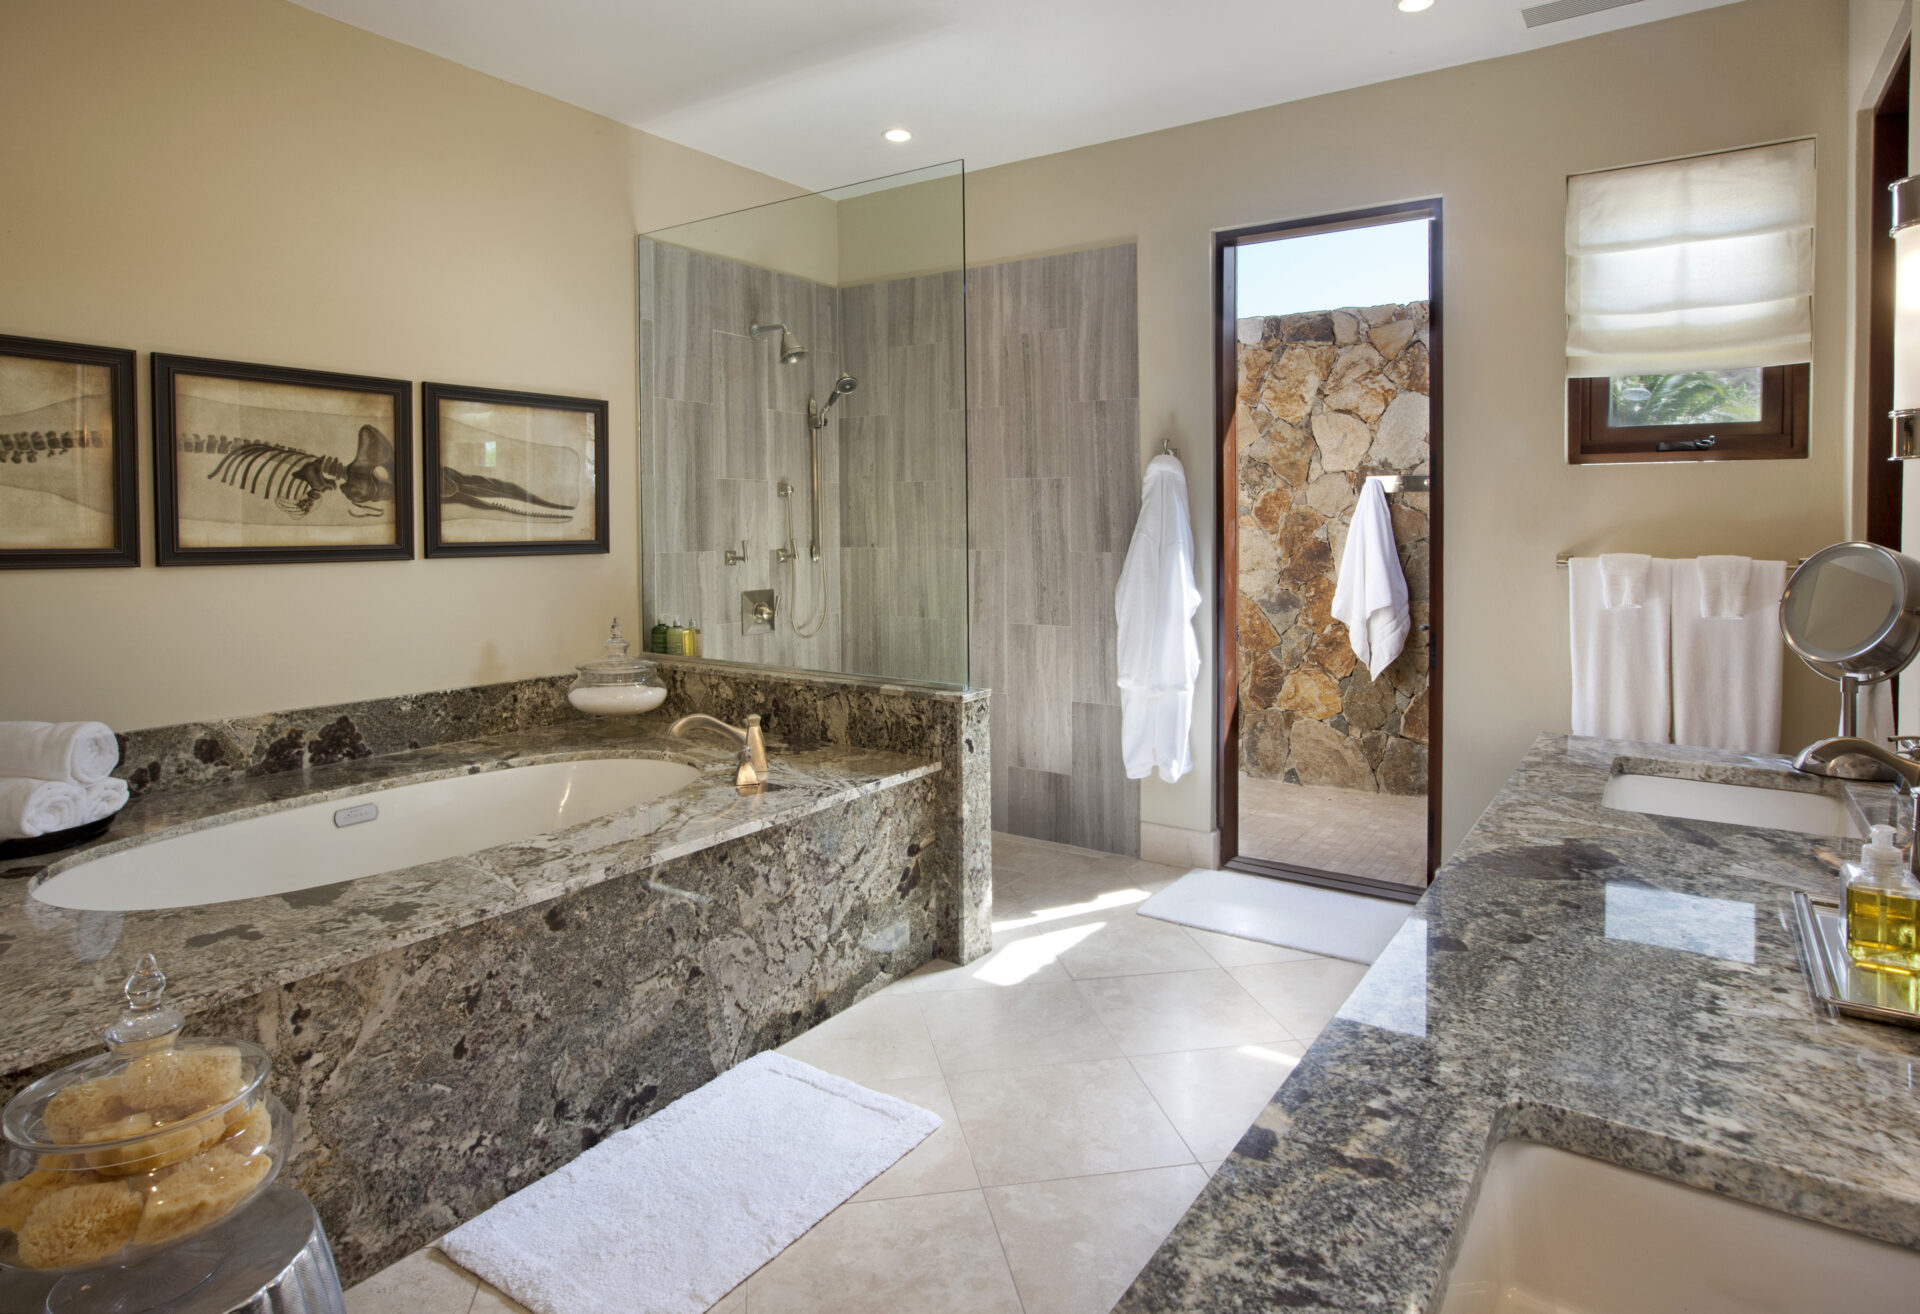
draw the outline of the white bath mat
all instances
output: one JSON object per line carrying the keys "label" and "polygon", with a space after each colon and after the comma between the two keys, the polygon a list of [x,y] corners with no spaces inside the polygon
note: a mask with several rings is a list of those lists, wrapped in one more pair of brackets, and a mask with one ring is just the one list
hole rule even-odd
{"label": "white bath mat", "polygon": [[700,1314],[924,1139],[941,1124],[936,1115],[769,1051],[742,1063],[634,1127],[615,1135],[440,1239],[439,1246],[454,1261],[539,1314]]}
{"label": "white bath mat", "polygon": [[1412,911],[1413,905],[1241,873],[1195,869],[1138,907],[1139,914],[1206,930],[1366,964],[1374,962]]}

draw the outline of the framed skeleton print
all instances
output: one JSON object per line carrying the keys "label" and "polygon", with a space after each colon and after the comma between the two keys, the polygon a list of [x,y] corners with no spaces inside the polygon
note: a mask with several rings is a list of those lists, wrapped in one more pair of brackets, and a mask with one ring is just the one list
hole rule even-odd
{"label": "framed skeleton print", "polygon": [[0,569],[138,566],[139,558],[134,391],[135,354],[131,351],[0,335]]}
{"label": "framed skeleton print", "polygon": [[164,565],[412,559],[411,385],[402,381],[156,354],[152,358],[158,563]]}
{"label": "framed skeleton print", "polygon": [[422,385],[423,460],[429,485],[425,504],[427,557],[608,552],[608,404],[604,401],[428,383]]}

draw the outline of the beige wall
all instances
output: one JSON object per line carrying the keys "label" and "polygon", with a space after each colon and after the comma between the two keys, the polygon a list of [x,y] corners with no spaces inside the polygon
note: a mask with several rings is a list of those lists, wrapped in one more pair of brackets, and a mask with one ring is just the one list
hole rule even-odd
{"label": "beige wall", "polygon": [[[1445,736],[1443,841],[1449,849],[1469,827],[1538,731],[1566,729],[1569,695],[1564,576],[1553,567],[1558,550],[1632,549],[1674,556],[1711,552],[1798,557],[1845,534],[1849,10],[1845,0],[1751,0],[1741,4],[1511,57],[982,171],[967,178],[970,264],[1126,240],[1139,242],[1141,458],[1170,438],[1188,463],[1199,541],[1213,537],[1210,230],[1438,195],[1445,200]],[[1821,146],[1812,456],[1807,461],[1573,468],[1564,462],[1563,182],[1567,174],[1811,134]],[[1194,728],[1196,773],[1174,786],[1148,781],[1142,808],[1145,821],[1203,830],[1211,824],[1210,712]],[[1829,723],[1831,688],[1791,663],[1786,724],[1789,740],[1812,738]],[[1213,681],[1211,613],[1202,616],[1203,682]],[[1213,593],[1209,552],[1202,551],[1202,590]]]}
{"label": "beige wall", "polygon": [[796,194],[793,188],[276,0],[9,0],[0,7],[0,172],[6,199],[0,214],[0,331],[140,349],[142,553],[153,560],[146,351],[155,350],[386,376],[605,397],[611,412],[612,551],[608,556],[0,573],[0,718],[97,717],[126,728],[556,672],[594,653],[608,616],[638,617],[634,232]]}

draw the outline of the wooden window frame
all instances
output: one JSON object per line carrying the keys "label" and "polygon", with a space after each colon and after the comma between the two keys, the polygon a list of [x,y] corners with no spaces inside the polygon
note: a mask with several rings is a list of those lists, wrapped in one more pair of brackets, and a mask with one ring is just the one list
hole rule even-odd
{"label": "wooden window frame", "polygon": [[[1568,380],[1567,459],[1569,464],[1593,464],[1781,459],[1804,459],[1808,454],[1810,366],[1804,363],[1763,368],[1761,385],[1762,419],[1749,423],[1614,427],[1610,422],[1610,379],[1603,376]],[[1715,440],[1712,449],[1676,448],[1660,450],[1662,444],[1690,443],[1709,436]]]}

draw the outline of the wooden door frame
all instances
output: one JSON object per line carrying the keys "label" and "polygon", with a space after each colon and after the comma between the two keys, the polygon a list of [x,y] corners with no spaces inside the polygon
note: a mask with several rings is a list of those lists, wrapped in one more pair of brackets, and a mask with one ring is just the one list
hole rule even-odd
{"label": "wooden door frame", "polygon": [[1863,200],[1870,216],[1867,417],[1867,541],[1899,551],[1901,540],[1903,464],[1890,459],[1890,423],[1887,417],[1892,408],[1894,360],[1895,280],[1895,244],[1891,235],[1892,209],[1888,185],[1908,174],[1908,126],[1911,47],[1909,43],[1875,107],[1871,125],[1869,195]]}
{"label": "wooden door frame", "polygon": [[1216,231],[1213,236],[1216,413],[1214,463],[1218,501],[1213,549],[1216,604],[1215,662],[1218,726],[1215,741],[1215,821],[1220,837],[1221,867],[1345,891],[1413,902],[1424,888],[1242,856],[1238,848],[1239,739],[1237,604],[1238,461],[1234,423],[1238,399],[1237,248],[1260,240],[1372,226],[1409,219],[1429,218],[1430,469],[1431,473],[1429,560],[1430,633],[1427,881],[1431,881],[1438,859],[1441,806],[1443,533],[1442,200],[1432,198],[1345,212]]}

